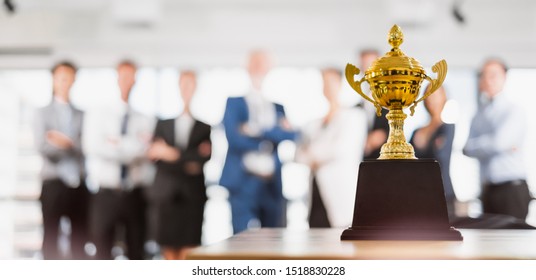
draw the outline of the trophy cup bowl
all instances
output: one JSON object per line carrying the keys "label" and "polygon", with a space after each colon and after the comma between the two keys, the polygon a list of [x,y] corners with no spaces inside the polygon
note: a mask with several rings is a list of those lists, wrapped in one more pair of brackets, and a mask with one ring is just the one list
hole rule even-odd
{"label": "trophy cup bowl", "polygon": [[[388,140],[382,147],[379,159],[416,159],[413,147],[405,139],[403,128],[404,121],[407,116],[402,110],[410,106],[412,116],[416,105],[438,89],[445,79],[447,71],[447,63],[442,59],[432,67],[433,72],[438,74],[435,80],[427,76],[421,64],[413,58],[407,56],[398,48],[403,41],[403,34],[401,28],[394,24],[389,33],[388,42],[392,47],[391,51],[375,61],[365,73],[361,80],[355,82],[355,75],[360,74],[360,69],[351,64],[347,64],[345,74],[348,81],[352,88],[366,100],[372,103],[376,108],[377,115],[381,117],[381,106],[389,110],[387,117],[390,128]],[[432,84],[420,99],[418,96],[421,85],[424,80],[428,80]],[[361,88],[361,84],[366,81],[370,86],[372,98],[366,95]]]}

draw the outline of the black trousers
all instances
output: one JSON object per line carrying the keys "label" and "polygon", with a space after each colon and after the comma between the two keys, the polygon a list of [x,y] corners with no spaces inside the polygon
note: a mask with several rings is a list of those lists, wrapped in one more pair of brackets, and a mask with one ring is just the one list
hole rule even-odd
{"label": "black trousers", "polygon": [[516,180],[514,181],[509,181],[498,184],[488,184],[483,187],[481,198],[484,213],[491,214],[500,214],[509,215],[524,220],[526,219],[529,209],[529,204],[532,198],[527,184],[525,180]]}
{"label": "black trousers", "polygon": [[146,240],[146,196],[143,187],[136,187],[130,191],[102,188],[94,195],[91,201],[90,212],[90,216],[91,238],[97,249],[96,259],[109,260],[113,258],[111,250],[116,240],[118,229],[124,227],[127,255],[130,260],[139,260],[144,259],[145,255],[144,245]]}
{"label": "black trousers", "polygon": [[[87,259],[84,248],[88,238],[88,205],[90,195],[84,182],[77,188],[68,187],[64,182],[58,179],[44,180],[42,183],[42,189],[40,197],[43,219],[43,229],[44,233],[43,238],[42,251],[44,259]],[[58,243],[60,220],[62,216],[68,217],[71,223],[70,250],[70,255],[62,256],[59,250]]]}
{"label": "black trousers", "polygon": [[318,184],[314,176],[312,184],[312,198],[310,211],[309,216],[309,224],[310,228],[329,228],[330,224],[326,209],[321,196],[319,190]]}

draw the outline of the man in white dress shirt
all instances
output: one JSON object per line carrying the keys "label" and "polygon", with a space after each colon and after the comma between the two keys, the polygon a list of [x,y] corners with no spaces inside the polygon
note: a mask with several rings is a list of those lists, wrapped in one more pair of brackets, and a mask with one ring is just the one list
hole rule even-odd
{"label": "man in white dress shirt", "polygon": [[130,94],[135,83],[136,67],[132,62],[125,61],[120,63],[117,68],[118,78],[118,85],[121,96],[122,104],[118,110],[100,110],[88,115],[85,127],[84,149],[88,158],[88,169],[90,181],[98,187],[98,191],[93,197],[90,210],[90,224],[92,236],[97,249],[96,259],[112,259],[111,250],[114,244],[118,226],[123,226],[126,234],[126,256],[130,259],[144,259],[144,250],[146,222],[146,200],[145,187],[151,185],[154,177],[154,168],[152,164],[146,157],[146,152],[151,139],[155,123],[155,119],[135,111],[128,103]]}
{"label": "man in white dress shirt", "polygon": [[480,174],[482,186],[481,199],[484,213],[509,215],[520,219],[525,220],[528,213],[531,197],[526,180],[526,171],[523,160],[524,152],[523,148],[526,132],[526,116],[521,106],[509,100],[507,94],[503,91],[507,75],[507,67],[500,59],[490,59],[484,63],[479,79],[479,107],[472,121],[469,136],[463,151],[465,155],[475,158],[480,162]]}

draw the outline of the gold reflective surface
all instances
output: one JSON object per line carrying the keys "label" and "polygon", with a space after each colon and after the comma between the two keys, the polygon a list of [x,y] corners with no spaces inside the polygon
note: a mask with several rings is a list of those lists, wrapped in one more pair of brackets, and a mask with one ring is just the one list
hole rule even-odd
{"label": "gold reflective surface", "polygon": [[[386,115],[390,128],[388,140],[382,147],[379,159],[416,159],[413,147],[406,141],[403,129],[404,121],[407,116],[402,110],[408,107],[410,108],[410,115],[413,115],[416,105],[433,93],[442,85],[447,73],[447,64],[445,60],[438,61],[432,68],[432,72],[437,73],[437,78],[433,79],[428,76],[421,65],[416,59],[407,56],[398,48],[404,42],[404,36],[400,27],[394,25],[389,32],[388,41],[393,48],[383,56],[377,59],[366,71],[359,81],[355,81],[355,76],[361,72],[359,68],[351,64],[347,64],[345,72],[346,77],[351,87],[366,100],[374,104],[378,116],[381,116],[381,107],[387,108],[390,112]],[[430,81],[430,88],[418,99],[421,85],[424,80]],[[361,85],[364,81],[370,85],[372,97],[365,94]]]}

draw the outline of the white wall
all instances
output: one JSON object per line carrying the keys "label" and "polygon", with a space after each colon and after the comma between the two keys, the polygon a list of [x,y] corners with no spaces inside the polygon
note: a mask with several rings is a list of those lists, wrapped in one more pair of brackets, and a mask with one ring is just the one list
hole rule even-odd
{"label": "white wall", "polygon": [[460,13],[465,16],[465,24],[458,23],[452,15],[453,0],[378,0],[374,1],[354,0],[186,0],[179,1],[167,0],[93,0],[81,1],[59,0],[18,0],[16,13],[11,15],[0,9],[0,53],[27,48],[39,48],[50,51],[50,55],[0,55],[0,68],[47,67],[58,58],[71,58],[84,66],[111,66],[124,56],[133,58],[146,66],[236,66],[241,64],[245,53],[253,47],[265,47],[275,52],[283,66],[299,66],[342,65],[355,60],[356,50],[365,47],[374,47],[387,52],[386,34],[393,23],[398,23],[404,28],[406,39],[403,49],[408,55],[416,57],[427,67],[442,58],[446,59],[451,67],[476,67],[486,57],[492,55],[502,56],[514,67],[536,67],[536,57],[533,51],[536,47],[536,1],[524,0],[472,0],[458,1]]}

